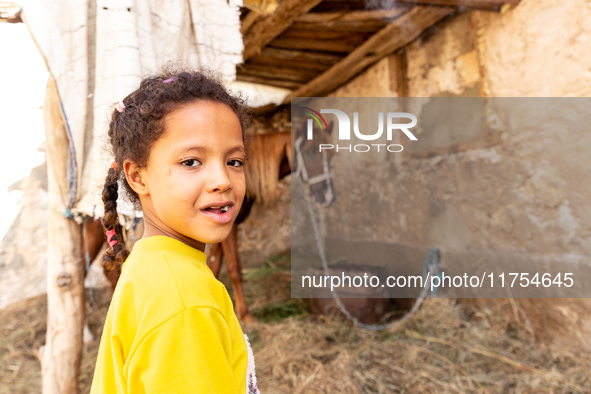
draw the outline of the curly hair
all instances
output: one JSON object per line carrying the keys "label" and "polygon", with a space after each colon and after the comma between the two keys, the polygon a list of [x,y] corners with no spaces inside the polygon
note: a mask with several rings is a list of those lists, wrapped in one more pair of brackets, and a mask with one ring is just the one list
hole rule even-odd
{"label": "curly hair", "polygon": [[196,69],[181,68],[175,65],[166,65],[159,74],[144,78],[137,89],[122,100],[124,106],[121,110],[113,109],[108,130],[108,140],[117,168],[110,168],[106,177],[102,197],[104,205],[104,215],[102,222],[106,230],[116,230],[112,240],[121,240],[108,248],[101,259],[101,264],[108,272],[119,268],[130,254],[123,242],[123,229],[119,222],[117,211],[118,185],[121,181],[129,200],[141,211],[139,197],[129,184],[122,169],[124,160],[129,159],[134,162],[141,168],[147,166],[151,149],[155,142],[165,133],[165,117],[175,110],[186,104],[199,100],[204,100],[226,104],[234,111],[240,122],[245,149],[249,153],[249,143],[252,137],[247,131],[250,125],[250,114],[245,100],[240,93],[234,94],[228,91],[219,74],[204,67]]}

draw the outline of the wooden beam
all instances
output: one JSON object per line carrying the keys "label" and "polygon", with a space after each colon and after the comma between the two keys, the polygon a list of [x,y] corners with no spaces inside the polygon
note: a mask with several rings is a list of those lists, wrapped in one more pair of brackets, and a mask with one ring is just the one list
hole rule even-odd
{"label": "wooden beam", "polygon": [[[317,6],[311,10],[312,13],[321,12],[340,12],[344,11],[363,10],[367,9],[368,0],[324,0]],[[388,2],[391,4],[392,2]]]}
{"label": "wooden beam", "polygon": [[388,9],[383,9],[364,11],[335,12],[315,13],[308,13],[297,18],[296,22],[320,23],[343,22],[351,22],[375,20],[383,20],[394,19],[400,16],[409,10],[410,6],[407,5],[396,8]]}
{"label": "wooden beam", "polygon": [[248,33],[244,38],[244,48],[243,57],[244,61],[253,56],[260,53],[261,49],[265,46],[280,34],[290,27],[294,20],[306,13],[323,0],[283,0],[274,14],[267,16],[251,27]]}
{"label": "wooden beam", "polygon": [[431,7],[415,6],[411,10],[382,29],[338,63],[316,78],[290,94],[283,102],[283,104],[289,103],[292,97],[312,97],[325,95],[342,85],[369,66],[413,41],[425,30],[457,9],[449,7]]}
{"label": "wooden beam", "polygon": [[248,31],[256,22],[264,17],[264,16],[253,11],[250,11],[246,16],[242,22],[240,30],[241,33],[244,37]]}
{"label": "wooden beam", "polygon": [[280,48],[292,50],[300,50],[338,52],[344,56],[354,50],[365,42],[374,34],[376,30],[369,32],[326,31],[320,31],[311,29],[297,30],[290,29],[272,41],[269,46],[275,48]]}
{"label": "wooden beam", "polygon": [[[260,54],[251,58],[243,66],[247,69],[250,64],[265,64],[290,67],[295,67],[313,70],[325,71],[332,66],[340,61],[344,56],[335,55],[322,52],[314,52],[302,50],[297,50],[274,48],[268,46],[263,48]],[[242,66],[237,67],[241,68]]]}
{"label": "wooden beam", "polygon": [[[322,73],[338,62],[334,62],[330,64],[315,62],[307,62],[296,59],[292,61],[280,58],[269,58],[261,56],[256,56],[247,61],[247,62],[236,67],[237,72],[239,70],[243,72],[250,73],[251,67],[256,68],[270,66],[274,68],[281,67],[299,69],[309,71],[315,71],[316,73],[315,77]],[[279,74],[274,76],[275,77],[282,78],[283,76]],[[310,79],[303,82],[307,83]],[[289,52],[295,52],[294,50]]]}
{"label": "wooden beam", "polygon": [[304,84],[321,74],[324,70],[320,71],[300,68],[288,67],[263,64],[250,64],[247,66],[237,66],[237,73],[244,75],[249,75],[267,78],[273,78],[297,82]]}
{"label": "wooden beam", "polygon": [[406,5],[393,9],[386,10],[339,12],[306,14],[296,20],[291,27],[268,44],[268,46],[295,49],[335,51],[349,53],[364,42],[375,33],[383,28],[394,20],[410,10],[411,6]]}
{"label": "wooden beam", "polygon": [[251,113],[257,116],[261,116],[270,117],[270,115],[279,107],[275,104],[267,104],[267,105],[260,107],[250,107],[249,109]]}
{"label": "wooden beam", "polygon": [[492,9],[499,9],[502,5],[507,4],[515,5],[519,4],[520,0],[397,0],[403,3],[414,4],[431,5],[444,6],[465,7],[469,8]]}
{"label": "wooden beam", "polygon": [[[367,33],[372,34],[383,28],[395,18],[391,18],[386,20],[378,19],[372,19],[352,21],[342,21],[308,22],[295,21],[290,28],[277,38],[278,39],[295,31],[314,32],[321,34],[324,32],[340,32],[353,34],[358,33]],[[268,45],[274,45],[275,39]]]}
{"label": "wooden beam", "polygon": [[279,87],[294,90],[304,85],[303,83],[296,82],[269,78],[249,75],[243,74],[239,71],[237,71],[236,80],[239,81],[255,83],[266,85]]}
{"label": "wooden beam", "polygon": [[390,91],[397,93],[397,97],[408,97],[407,65],[406,49],[403,48],[398,51],[388,56],[388,66],[390,82]]}

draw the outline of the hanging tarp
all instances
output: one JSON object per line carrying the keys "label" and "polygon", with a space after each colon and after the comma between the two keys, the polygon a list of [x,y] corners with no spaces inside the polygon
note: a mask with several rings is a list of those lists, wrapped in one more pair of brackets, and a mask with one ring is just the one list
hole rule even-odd
{"label": "hanging tarp", "polygon": [[[102,203],[100,198],[105,177],[112,158],[103,151],[108,123],[108,115],[114,104],[139,86],[140,79],[170,60],[187,62],[197,65],[206,65],[221,72],[227,81],[235,80],[235,66],[242,61],[243,48],[239,17],[241,1],[230,0],[55,0],[24,0],[22,16],[39,48],[55,81],[70,143],[69,153],[67,213],[78,219],[82,215],[103,216]],[[119,212],[134,216],[132,205],[119,200]]]}

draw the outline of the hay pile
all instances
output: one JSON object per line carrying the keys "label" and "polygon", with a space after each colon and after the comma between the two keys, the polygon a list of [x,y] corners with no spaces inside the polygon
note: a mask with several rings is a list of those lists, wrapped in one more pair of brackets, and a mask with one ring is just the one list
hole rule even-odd
{"label": "hay pile", "polygon": [[[252,314],[260,321],[243,329],[250,337],[255,355],[258,381],[262,394],[281,393],[529,393],[550,392],[554,393],[591,392],[591,354],[550,349],[536,344],[540,334],[514,302],[507,300],[485,306],[442,299],[428,299],[414,317],[403,326],[390,331],[374,332],[359,329],[337,316],[317,317],[308,314],[304,300],[290,299],[289,255],[283,255],[267,261],[262,268],[245,272],[245,291]],[[0,394],[40,393],[41,369],[32,352],[34,345],[44,342],[46,317],[46,297],[40,296],[13,305],[0,312]],[[97,306],[89,316],[89,325],[97,339],[85,347],[80,380],[80,393],[89,393],[101,333],[111,294],[109,289],[95,291]],[[229,286],[230,280],[224,268],[221,280]]]}
{"label": "hay pile", "polygon": [[[513,300],[494,300],[490,303],[479,303],[472,300],[427,299],[417,313],[405,325],[390,330],[375,332],[360,329],[339,316],[311,316],[306,313],[303,301],[290,299],[289,274],[289,256],[283,255],[269,261],[260,269],[247,272],[246,294],[254,314],[260,321],[244,329],[251,339],[255,355],[259,386],[262,393],[489,393],[591,392],[591,355],[585,353],[575,354],[566,350],[554,350],[536,343],[536,338],[544,337],[543,333],[535,331],[524,310]],[[295,314],[281,321],[281,313],[291,305]]]}
{"label": "hay pile", "polygon": [[[33,352],[34,348],[45,344],[47,317],[47,295],[41,295],[17,302],[0,311],[0,394],[26,394],[41,393],[41,369],[40,364]],[[87,313],[88,325],[96,339],[91,343],[84,345],[83,356],[79,380],[79,393],[89,393],[99,345],[100,337],[112,295],[110,288],[104,289],[95,289],[94,296],[96,303],[94,311]]]}
{"label": "hay pile", "polygon": [[481,312],[476,320],[467,320],[465,308],[445,299],[426,300],[420,311],[403,327],[393,331],[373,332],[359,329],[348,322],[338,318],[293,318],[266,324],[258,323],[246,329],[252,339],[261,393],[456,393],[488,393],[591,392],[591,355],[577,355],[564,351],[553,351],[537,346],[528,339],[529,333],[496,316],[491,309]]}

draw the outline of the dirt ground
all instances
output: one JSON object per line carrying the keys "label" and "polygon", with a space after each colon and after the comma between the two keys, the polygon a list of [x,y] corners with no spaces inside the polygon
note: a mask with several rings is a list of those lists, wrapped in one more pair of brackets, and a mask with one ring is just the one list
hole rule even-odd
{"label": "dirt ground", "polygon": [[[248,305],[258,322],[243,328],[249,336],[255,356],[259,387],[262,393],[540,393],[591,392],[591,354],[564,346],[550,346],[549,338],[543,331],[543,324],[560,324],[560,313],[555,316],[542,313],[544,300],[465,300],[461,302],[444,299],[427,299],[417,314],[401,327],[378,332],[362,330],[337,316],[321,317],[309,315],[305,300],[289,298],[289,254],[283,254],[268,260],[261,269],[245,270],[245,287]],[[0,394],[40,393],[41,389],[41,372],[39,363],[33,354],[34,346],[44,343],[47,307],[45,295],[14,303],[0,312]],[[111,296],[110,288],[94,290],[95,308],[88,315],[89,326],[96,338],[92,344],[85,345],[80,378],[80,393],[89,393],[101,333]],[[221,281],[230,287],[229,277],[223,268]],[[542,319],[530,312],[537,309]]]}

